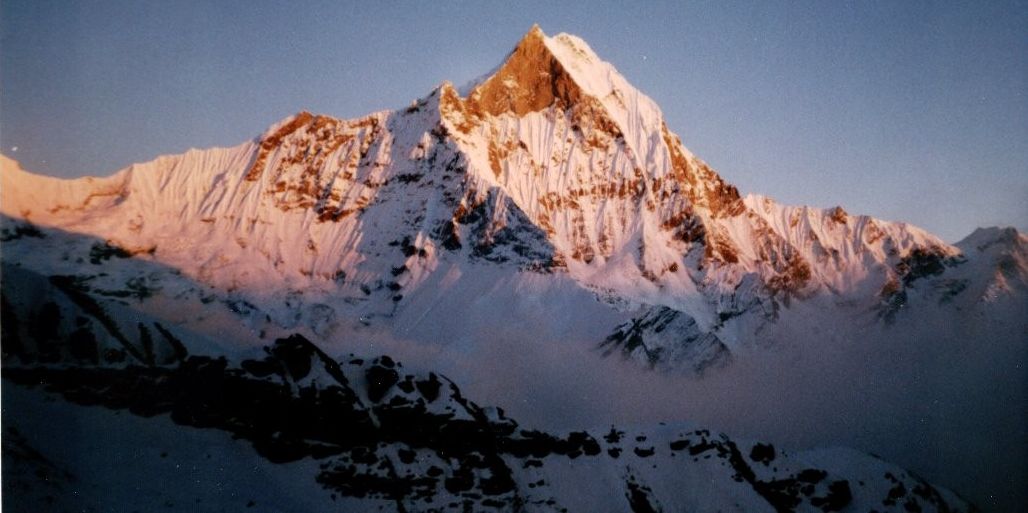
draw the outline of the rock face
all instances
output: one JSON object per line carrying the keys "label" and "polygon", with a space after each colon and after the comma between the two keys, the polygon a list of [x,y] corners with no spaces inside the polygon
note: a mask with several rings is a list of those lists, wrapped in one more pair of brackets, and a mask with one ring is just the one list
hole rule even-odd
{"label": "rock face", "polygon": [[[74,403],[128,411],[144,417],[168,414],[177,425],[224,430],[249,441],[266,460],[281,464],[309,458],[319,461],[316,475],[296,477],[316,480],[326,491],[352,498],[383,499],[394,503],[397,511],[580,511],[611,508],[627,511],[720,511],[727,499],[745,511],[836,511],[898,504],[921,511],[965,511],[968,507],[960,499],[890,465],[856,453],[846,454],[840,465],[825,457],[822,464],[810,464],[803,453],[792,455],[767,444],[736,441],[723,434],[677,428],[628,433],[611,426],[609,431],[582,431],[554,434],[523,428],[500,409],[480,406],[463,396],[455,383],[435,373],[411,374],[391,358],[333,360],[304,337],[295,334],[264,348],[264,356],[232,365],[224,359],[186,355],[177,365],[40,367],[7,366],[3,374],[10,384],[42,386]],[[10,447],[20,456],[34,453],[18,435]],[[703,487],[705,496],[685,496],[677,490]],[[863,471],[853,472],[853,462],[861,462]],[[599,486],[602,494],[582,493]]]}

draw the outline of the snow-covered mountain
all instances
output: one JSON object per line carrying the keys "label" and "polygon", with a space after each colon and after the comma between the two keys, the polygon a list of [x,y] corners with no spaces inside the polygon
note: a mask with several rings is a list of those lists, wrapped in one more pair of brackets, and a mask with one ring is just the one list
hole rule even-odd
{"label": "snow-covered mountain", "polygon": [[[911,225],[849,214],[841,208],[788,207],[757,195],[744,196],[688,150],[666,126],[659,108],[577,37],[565,34],[549,37],[534,26],[495,72],[461,88],[445,83],[404,109],[348,120],[302,112],[275,124],[257,138],[234,147],[190,151],[130,167],[108,177],[65,180],[33,174],[0,155],[0,212],[3,216],[4,351],[7,362],[101,364],[114,367],[177,365],[185,354],[224,355],[233,361],[276,338],[300,332],[330,354],[353,350],[355,339],[400,352],[429,370],[458,352],[473,362],[492,355],[491,341],[569,346],[568,359],[620,354],[649,367],[706,375],[790,343],[808,347],[861,344],[868,339],[926,340],[959,330],[966,337],[1011,336],[1023,346],[1028,282],[1028,238],[1012,229],[981,229],[955,246]],[[661,493],[663,504],[684,504]]]}
{"label": "snow-covered mountain", "polygon": [[171,267],[200,282],[242,294],[282,325],[296,312],[277,312],[282,291],[301,291],[306,301],[362,317],[387,314],[403,329],[428,310],[418,296],[431,295],[448,274],[470,275],[467,264],[505,269],[519,283],[526,273],[557,275],[624,312],[643,306],[671,309],[684,321],[683,329],[715,344],[708,350],[674,349],[676,342],[642,343],[647,361],[666,362],[691,353],[710,355],[752,344],[755,333],[795,299],[828,297],[869,307],[892,300],[913,273],[953,266],[963,261],[962,251],[915,227],[846,213],[842,208],[785,207],[760,196],[743,196],[685,148],[664,123],[660,109],[578,38],[564,34],[549,38],[534,26],[495,73],[460,92],[447,82],[403,111],[379,112],[353,121],[302,113],[277,123],[257,139],[232,148],[193,151],[133,166],[110,177],[61,180],[26,173],[4,158],[2,212],[9,217],[104,239],[114,246]]}

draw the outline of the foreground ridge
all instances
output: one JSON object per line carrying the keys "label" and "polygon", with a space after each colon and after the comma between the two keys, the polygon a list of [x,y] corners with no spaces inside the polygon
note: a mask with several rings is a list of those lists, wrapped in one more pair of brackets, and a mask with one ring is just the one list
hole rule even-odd
{"label": "foreground ridge", "polygon": [[[968,507],[959,498],[887,463],[856,453],[788,453],[768,444],[736,441],[723,434],[672,427],[630,433],[612,426],[608,431],[580,431],[557,435],[523,428],[498,408],[482,407],[463,397],[456,384],[438,374],[411,375],[389,356],[335,362],[303,336],[293,335],[266,347],[264,358],[244,360],[239,366],[205,356],[184,356],[176,366],[80,367],[5,367],[5,379],[23,386],[43,385],[74,403],[120,409],[145,417],[168,414],[177,425],[224,430],[249,441],[262,456],[277,464],[312,458],[320,463],[315,478],[321,486],[344,497],[392,501],[398,510],[441,511],[479,510],[575,511],[618,504],[633,511],[681,510],[715,511],[725,499],[746,508],[772,508],[776,511],[839,511],[845,508],[884,505],[931,511],[964,511]],[[706,487],[707,497],[683,497],[674,489]],[[842,456],[850,462],[837,470],[833,459]],[[861,461],[865,469],[854,472],[853,461]],[[590,488],[598,495],[581,493]]]}

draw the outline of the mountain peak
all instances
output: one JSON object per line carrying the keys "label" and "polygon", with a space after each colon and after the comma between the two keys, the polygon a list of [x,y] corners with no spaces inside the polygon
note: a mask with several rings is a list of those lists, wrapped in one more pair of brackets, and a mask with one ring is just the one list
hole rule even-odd
{"label": "mountain peak", "polygon": [[[855,222],[841,210],[788,209],[767,201],[749,205],[716,172],[689,152],[665,124],[659,107],[592,51],[586,42],[567,33],[549,37],[535,24],[496,70],[464,96],[447,82],[403,111],[382,111],[349,121],[302,111],[270,127],[260,138],[235,148],[154,162],[108,182],[72,187],[23,187],[25,191],[47,190],[46,196],[4,195],[5,212],[46,212],[57,221],[75,223],[80,213],[116,205],[122,213],[110,215],[111,222],[160,210],[178,215],[184,230],[232,229],[228,240],[246,240],[238,250],[256,251],[256,261],[287,278],[334,277],[340,270],[369,276],[382,271],[372,264],[359,270],[353,262],[379,251],[370,249],[406,240],[404,257],[430,258],[430,247],[482,257],[501,241],[511,246],[514,261],[561,261],[581,283],[610,288],[608,277],[616,274],[617,288],[633,301],[686,309],[708,327],[715,323],[714,307],[693,298],[734,289],[752,274],[774,295],[813,290],[822,284],[834,291],[856,289],[854,276],[872,276],[865,267],[877,265],[882,277],[913,248],[943,244],[906,227]],[[164,234],[155,220],[137,231],[119,228],[106,234],[143,246]],[[374,241],[364,233],[365,220],[393,226]],[[386,275],[404,275],[417,264],[390,262]],[[863,257],[845,258],[850,247],[875,254],[872,265]],[[285,226],[301,226],[287,241],[279,235]]]}
{"label": "mountain peak", "polygon": [[472,90],[469,99],[477,111],[494,115],[510,112],[518,116],[542,110],[554,104],[563,107],[576,103],[582,91],[547,45],[547,38],[538,25],[533,25],[495,73]]}
{"label": "mountain peak", "polygon": [[541,39],[546,37],[544,33],[538,23],[534,23],[529,30],[522,39],[532,38],[532,37]]}

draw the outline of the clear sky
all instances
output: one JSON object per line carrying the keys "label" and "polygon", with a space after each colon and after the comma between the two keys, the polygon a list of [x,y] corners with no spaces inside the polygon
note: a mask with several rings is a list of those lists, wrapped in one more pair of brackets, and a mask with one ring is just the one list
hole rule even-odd
{"label": "clear sky", "polygon": [[459,85],[494,68],[535,21],[549,34],[569,32],[580,36],[662,107],[669,125],[688,147],[744,192],[764,193],[788,204],[843,205],[848,211],[915,223],[953,242],[978,226],[1007,225],[1028,229],[1028,4],[1024,1],[962,2],[879,1],[594,3],[522,2],[259,2],[254,0],[83,2],[1,0],[0,5],[0,150],[34,171],[60,176],[107,175],[132,163],[194,147],[231,146],[250,139],[281,118],[304,109],[345,118],[406,105],[446,79]]}

